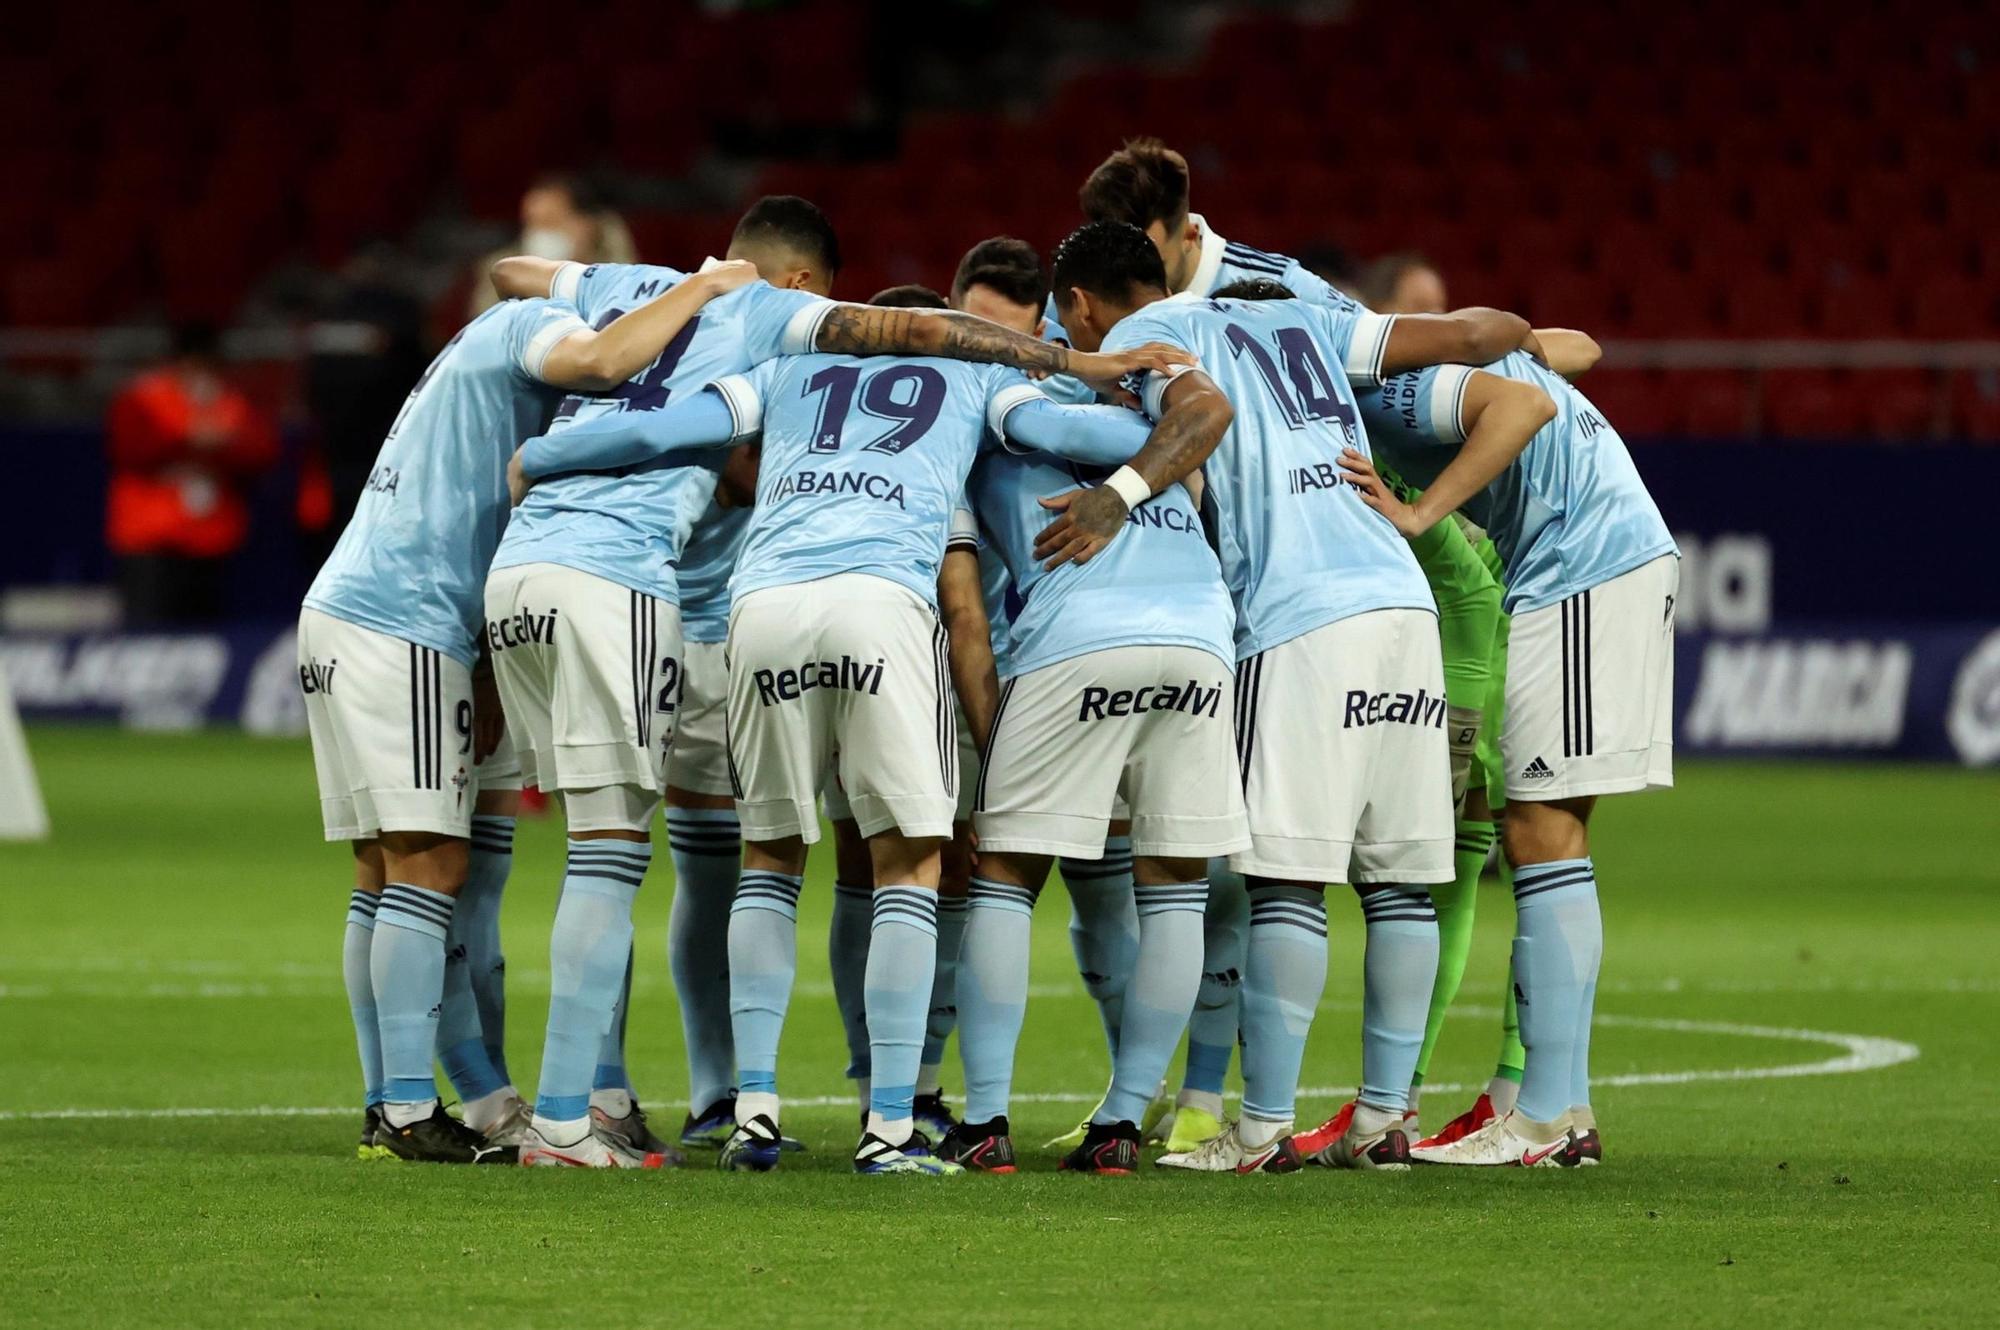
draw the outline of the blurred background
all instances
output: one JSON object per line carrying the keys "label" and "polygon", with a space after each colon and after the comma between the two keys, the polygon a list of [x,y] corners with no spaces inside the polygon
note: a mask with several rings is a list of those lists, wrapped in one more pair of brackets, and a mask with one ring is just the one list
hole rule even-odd
{"label": "blurred background", "polygon": [[2000,762],[2000,582],[1989,559],[1989,510],[2000,487],[2000,32],[1977,0],[1938,0],[1916,24],[1896,5],[1467,3],[1163,4],[1124,0],[903,5],[500,0],[478,5],[361,0],[334,8],[221,1],[194,6],[99,4],[0,19],[0,116],[15,129],[0,146],[0,446],[14,499],[0,528],[0,661],[23,716],[289,732],[303,728],[289,632],[300,594],[346,518],[390,418],[431,355],[484,300],[483,265],[503,253],[693,265],[724,247],[737,212],[760,193],[802,193],[830,213],[849,259],[837,294],[859,300],[894,282],[944,286],[967,246],[1005,232],[1049,248],[1078,221],[1076,187],[1125,136],[1158,134],[1191,159],[1195,207],[1225,237],[1296,256],[1377,301],[1439,295],[1592,331],[1608,353],[1582,386],[1627,438],[1686,552],[1678,687],[1683,751]]}

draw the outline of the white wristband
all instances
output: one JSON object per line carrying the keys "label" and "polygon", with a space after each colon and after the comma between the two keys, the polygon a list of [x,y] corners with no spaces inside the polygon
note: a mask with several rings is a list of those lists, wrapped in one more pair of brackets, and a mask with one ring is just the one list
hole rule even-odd
{"label": "white wristband", "polygon": [[1126,503],[1128,511],[1134,510],[1152,495],[1153,491],[1144,479],[1129,465],[1123,465],[1105,481],[1104,485],[1120,495]]}

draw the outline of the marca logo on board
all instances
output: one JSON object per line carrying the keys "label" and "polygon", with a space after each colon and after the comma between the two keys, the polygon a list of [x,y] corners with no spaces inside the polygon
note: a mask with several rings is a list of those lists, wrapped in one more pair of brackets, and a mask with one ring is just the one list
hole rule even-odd
{"label": "marca logo on board", "polygon": [[1911,647],[1903,641],[1845,641],[1821,639],[1760,639],[1709,642],[1703,652],[1697,686],[1681,727],[1689,741],[1697,745],[1740,749],[1807,747],[1873,749],[1894,747],[1903,735],[1913,657]]}

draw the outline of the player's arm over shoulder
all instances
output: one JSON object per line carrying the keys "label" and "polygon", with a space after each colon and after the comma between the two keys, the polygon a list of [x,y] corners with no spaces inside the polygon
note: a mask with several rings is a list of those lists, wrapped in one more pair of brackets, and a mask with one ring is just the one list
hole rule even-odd
{"label": "player's arm over shoulder", "polygon": [[625,382],[658,358],[708,301],[757,279],[754,265],[739,260],[687,277],[659,296],[613,320],[599,331],[580,322],[545,352],[535,376],[552,385],[587,392],[603,392]]}
{"label": "player's arm over shoulder", "polygon": [[1379,347],[1371,374],[1352,354],[1347,358],[1350,377],[1363,382],[1377,381],[1384,376],[1438,364],[1486,365],[1521,347],[1532,334],[1528,323],[1518,315],[1488,307],[1470,307],[1439,315],[1362,315],[1356,322],[1354,347]]}

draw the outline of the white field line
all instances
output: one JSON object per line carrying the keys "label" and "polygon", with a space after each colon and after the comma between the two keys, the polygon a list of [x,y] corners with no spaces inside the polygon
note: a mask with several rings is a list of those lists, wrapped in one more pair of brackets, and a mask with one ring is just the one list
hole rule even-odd
{"label": "white field line", "polygon": [[[1836,1055],[1812,1062],[1763,1066],[1620,1074],[1593,1079],[1593,1084],[1605,1087],[1677,1085],[1861,1073],[1899,1065],[1920,1057],[1921,1049],[1913,1043],[1875,1036],[1719,1022],[1598,1015],[1598,1024],[1670,1032],[1817,1043],[1839,1050]],[[157,1108],[79,1108],[0,1112],[0,1122],[65,1120],[332,1117],[352,1114],[352,1106],[264,1106]],[[1094,1104],[1101,1096],[1097,1092],[1015,1093],[1017,1102],[1046,1104]],[[848,1107],[855,1103],[853,1093],[787,1098],[786,1105],[798,1108]],[[1341,1101],[1355,1094],[1355,1086],[1301,1087],[1300,1098]],[[1463,1093],[1481,1086],[1433,1082],[1425,1085],[1426,1093]],[[1454,1013],[1492,1018],[1498,1010],[1468,1004]]]}
{"label": "white field line", "polygon": [[[228,960],[96,957],[60,958],[17,956],[0,957],[0,1000],[68,998],[244,999],[271,997],[341,996],[341,971],[336,967],[295,962],[251,964]],[[1603,979],[1598,990],[1603,995],[1754,994],[1914,994],[1964,996],[2000,993],[2000,977],[1939,975],[1877,978],[1827,974],[1778,979],[1656,977],[1644,979]],[[547,994],[550,982],[549,972],[525,966],[508,970],[509,988],[527,994]],[[1031,985],[1027,995],[1037,999],[1084,999],[1087,995],[1075,980]],[[635,975],[635,991],[647,995],[671,990],[670,981],[656,969]],[[805,980],[794,986],[796,996],[830,998],[833,989],[826,980]]]}

